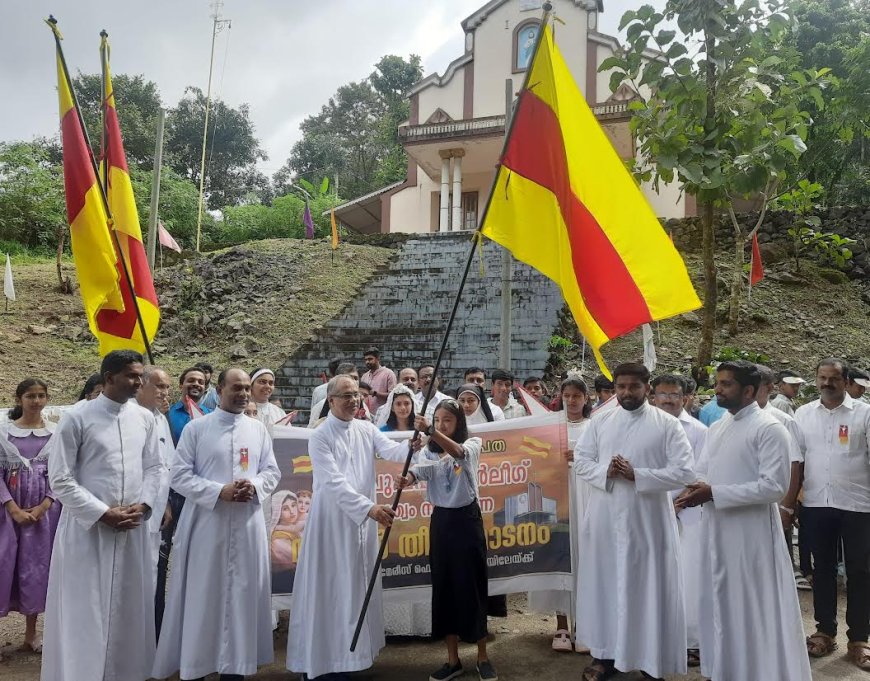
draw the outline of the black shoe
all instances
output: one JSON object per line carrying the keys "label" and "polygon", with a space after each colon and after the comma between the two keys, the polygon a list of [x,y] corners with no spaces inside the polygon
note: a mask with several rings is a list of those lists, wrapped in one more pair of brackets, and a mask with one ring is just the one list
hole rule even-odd
{"label": "black shoe", "polygon": [[477,663],[477,671],[481,681],[498,681],[497,673],[489,660],[485,660]]}
{"label": "black shoe", "polygon": [[457,664],[452,666],[448,662],[429,676],[429,681],[449,681],[462,675],[463,674],[463,670],[461,662],[457,662]]}

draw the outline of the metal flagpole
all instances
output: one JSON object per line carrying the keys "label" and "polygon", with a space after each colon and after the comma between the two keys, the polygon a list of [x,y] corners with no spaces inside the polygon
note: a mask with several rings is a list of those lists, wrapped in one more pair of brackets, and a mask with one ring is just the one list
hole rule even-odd
{"label": "metal flagpole", "polygon": [[[502,247],[501,262],[501,323],[499,365],[505,370],[511,373],[511,335],[512,321],[511,317],[512,293],[512,255],[509,249]],[[513,103],[513,80],[509,77],[505,82],[505,130],[509,129],[512,115]]]}
{"label": "metal flagpole", "polygon": [[147,255],[150,268],[153,272],[155,265],[155,254],[157,239],[160,185],[162,162],[163,141],[165,117],[165,110],[161,107],[159,111],[152,180],[147,247]]}
{"label": "metal flagpole", "polygon": [[130,273],[116,232],[114,228],[114,222],[107,198],[106,188],[101,181],[98,167],[92,149],[90,141],[75,91],[73,87],[61,45],[61,37],[56,20],[51,14],[46,22],[52,30],[56,43],[57,55],[60,61],[64,78],[71,95],[79,124],[84,136],[89,156],[100,193],[101,199],[108,218],[108,228],[113,237],[119,261],[131,296],[143,342],[149,362],[154,364],[150,345],[145,331],[144,324]]}
{"label": "metal flagpole", "polygon": [[220,26],[230,21],[220,19],[223,4],[223,0],[213,0],[213,32],[211,44],[210,62],[207,89],[206,104],[201,158],[197,224],[196,235],[196,251],[200,253],[202,215],[203,211],[204,187],[208,127],[211,102],[211,90],[213,74],[213,64],[216,36]]}
{"label": "metal flagpole", "polygon": [[[458,290],[455,297],[438,353],[429,390],[425,396],[420,413],[425,414],[434,388],[440,367],[465,284],[472,264],[476,246],[483,237],[481,230],[488,212],[498,177],[498,168],[493,179],[489,198],[480,219],[477,229],[472,236],[472,242]],[[381,541],[377,558],[373,568],[350,648],[351,652],[355,651],[373,591],[380,573],[380,568],[392,527],[386,527]],[[521,92],[527,89],[533,64],[542,40],[545,25],[552,10],[552,6],[548,0],[545,4],[541,22],[541,29],[538,34],[531,59],[525,74]],[[402,472],[402,476],[407,475],[413,455],[413,450],[410,446]],[[506,126],[506,131],[502,154],[506,150],[515,118],[511,118],[510,126]],[[398,507],[402,489],[397,489],[391,506],[394,513]],[[412,442],[420,433],[415,430]]]}

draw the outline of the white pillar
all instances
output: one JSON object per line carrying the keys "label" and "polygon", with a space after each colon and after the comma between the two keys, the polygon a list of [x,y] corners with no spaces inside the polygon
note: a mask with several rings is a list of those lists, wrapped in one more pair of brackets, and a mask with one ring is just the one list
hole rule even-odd
{"label": "white pillar", "polygon": [[450,205],[449,201],[450,181],[450,167],[451,151],[439,151],[442,160],[441,179],[439,231],[440,232],[445,232],[449,230],[449,217]]}
{"label": "white pillar", "polygon": [[458,149],[453,151],[454,162],[453,173],[452,206],[452,231],[458,231],[463,229],[462,200],[462,158],[464,155],[464,150]]}

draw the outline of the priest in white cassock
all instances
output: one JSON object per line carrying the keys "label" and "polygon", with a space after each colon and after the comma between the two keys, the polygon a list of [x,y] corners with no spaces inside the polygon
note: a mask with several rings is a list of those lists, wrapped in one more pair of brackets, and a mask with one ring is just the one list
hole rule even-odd
{"label": "priest in white cassock", "polygon": [[[680,538],[687,634],[687,665],[696,668],[700,663],[699,618],[699,608],[700,598],[697,566],[700,559],[700,530],[701,508],[677,508],[677,519]],[[694,467],[697,463],[705,445],[708,428],[698,420],[689,415],[684,408],[688,384],[682,376],[671,374],[664,374],[656,377],[652,382],[655,406],[678,419],[686,434],[692,447]],[[676,497],[679,492],[671,492],[672,498]]]}
{"label": "priest in white cassock", "polygon": [[218,671],[223,681],[234,681],[257,672],[257,666],[273,661],[271,610],[271,578],[268,540],[260,506],[277,486],[281,476],[273,452],[271,437],[261,422],[243,415],[251,394],[251,380],[247,373],[239,369],[227,369],[218,378],[219,409],[190,423],[182,434],[172,466],[172,487],[188,500],[176,531],[166,610],[153,675],[163,679],[180,670],[181,680],[199,679]]}
{"label": "priest in white cassock", "polygon": [[135,351],[112,351],[102,359],[103,393],[95,399],[80,403],[65,414],[54,435],[48,471],[51,488],[62,505],[49,574],[41,680],[45,681],[143,681],[150,678],[155,651],[154,596],[151,538],[146,526],[164,473],[154,415],[130,400],[141,386],[142,356]]}
{"label": "priest in white cassock", "polygon": [[331,674],[338,675],[369,668],[385,643],[380,579],[372,596],[355,652],[349,652],[354,630],[378,551],[378,524],[390,526],[394,517],[391,506],[375,504],[375,454],[387,460],[404,461],[409,451],[409,441],[391,441],[370,422],[354,418],[360,403],[359,383],[345,375],[338,375],[330,380],[327,391],[330,413],[309,439],[309,454],[313,468],[313,495],[294,582],[286,664],[289,670],[304,673],[310,678]]}
{"label": "priest in white cassock", "polygon": [[156,631],[158,639],[165,605],[165,582],[161,583],[157,580],[161,541],[161,532],[171,520],[171,510],[168,504],[169,486],[169,469],[175,449],[169,424],[161,409],[168,409],[168,401],[171,382],[167,372],[152,365],[143,367],[142,385],[136,395],[135,402],[150,411],[154,416],[156,421],[161,461],[165,469],[151,515],[146,524],[151,537],[152,563],[156,587],[155,600],[155,617]]}
{"label": "priest in white cassock", "polygon": [[716,400],[731,414],[711,426],[698,470],[700,480],[678,498],[677,504],[688,507],[704,504],[702,524],[700,633],[702,673],[715,681],[738,679],[779,679],[791,681],[811,681],[811,676],[799,603],[777,506],[789,483],[789,436],[784,426],[761,409],[754,398],[761,379],[757,366],[747,361],[725,361],[717,367]]}
{"label": "priest in white cassock", "polygon": [[601,681],[620,671],[641,670],[649,679],[686,673],[686,628],[677,525],[669,493],[694,481],[692,448],[678,419],[648,404],[649,372],[642,364],[621,364],[613,373],[618,407],[594,416],[581,434],[575,449],[575,473],[589,484],[587,507],[581,527],[577,605],[577,638],[590,647],[594,661],[583,671],[583,681]]}

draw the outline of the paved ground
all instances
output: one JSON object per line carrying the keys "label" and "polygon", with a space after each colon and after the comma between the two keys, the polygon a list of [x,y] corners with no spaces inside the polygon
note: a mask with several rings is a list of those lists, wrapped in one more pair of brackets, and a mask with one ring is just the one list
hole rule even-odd
{"label": "paved ground", "polygon": [[[490,628],[496,638],[490,645],[490,654],[502,680],[557,681],[579,679],[581,670],[589,661],[589,657],[570,653],[556,653],[550,650],[550,636],[554,628],[554,619],[523,613],[525,597],[511,597],[508,619],[491,621]],[[355,681],[424,681],[432,671],[445,660],[443,645],[419,640],[404,641],[390,641],[372,669],[355,675]],[[846,639],[842,634],[839,638],[840,650],[828,658],[813,661],[813,678],[818,681],[870,681],[870,674],[859,671],[845,659]],[[40,656],[29,653],[12,652],[7,661],[0,662],[0,681],[39,681]],[[283,665],[286,642],[286,625],[282,623],[281,631],[276,636],[276,663],[250,679],[261,681],[294,681],[297,677],[284,670]],[[0,621],[0,643],[18,644],[23,636],[24,621],[22,617],[13,614]],[[468,670],[462,679],[473,680],[474,648],[466,645],[460,653]],[[809,594],[801,592],[801,600],[807,630],[811,632],[813,624],[808,615],[811,604]],[[684,677],[674,677],[673,681],[697,681],[702,678],[698,673]],[[639,673],[614,677],[620,681],[634,681],[641,678]],[[742,679],[737,681],[789,681],[769,679]],[[841,623],[843,616],[844,600],[841,595]]]}

